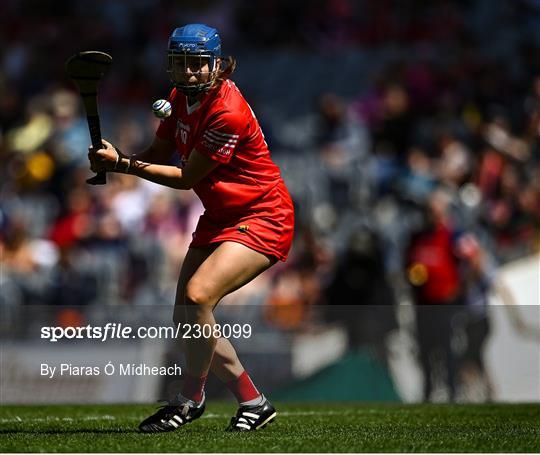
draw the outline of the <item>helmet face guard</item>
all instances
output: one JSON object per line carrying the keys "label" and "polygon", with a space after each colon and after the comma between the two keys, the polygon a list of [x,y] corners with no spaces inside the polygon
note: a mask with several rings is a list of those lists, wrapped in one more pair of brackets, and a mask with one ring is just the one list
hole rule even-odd
{"label": "helmet face guard", "polygon": [[[219,66],[217,58],[213,55],[205,53],[197,54],[173,52],[168,52],[168,64],[167,69],[170,79],[174,86],[187,95],[194,95],[206,92],[210,89],[218,75],[220,64]],[[197,79],[199,83],[190,83],[189,80],[194,75]],[[201,81],[205,74],[204,82]]]}
{"label": "helmet face guard", "polygon": [[[168,51],[168,62],[167,71],[173,84],[186,95],[195,95],[206,92],[210,89],[217,77],[220,67],[218,59],[221,55],[221,41],[217,30],[202,24],[190,24],[174,30],[169,40]],[[188,82],[195,75],[198,83]],[[206,73],[207,77],[203,77]]]}

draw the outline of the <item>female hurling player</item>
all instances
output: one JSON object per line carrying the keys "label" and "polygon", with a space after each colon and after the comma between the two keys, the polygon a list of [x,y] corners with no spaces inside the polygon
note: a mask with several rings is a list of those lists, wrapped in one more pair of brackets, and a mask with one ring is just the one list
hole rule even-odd
{"label": "female hurling player", "polygon": [[[125,156],[107,141],[103,141],[104,147],[98,150],[90,148],[89,155],[91,170],[128,173],[156,183],[177,189],[194,190],[206,209],[199,221],[180,272],[175,303],[174,320],[175,324],[215,324],[213,310],[222,298],[252,280],[279,260],[285,261],[292,242],[294,219],[293,204],[278,168],[271,159],[263,134],[251,109],[236,86],[229,78],[235,67],[234,58],[221,58],[221,41],[216,29],[200,24],[190,24],[174,30],[168,43],[168,72],[174,87],[169,97],[173,114],[161,122],[153,142],[147,150],[130,157]],[[276,410],[252,382],[228,339],[213,337],[185,340],[186,376],[182,390],[174,400],[143,421],[139,427],[142,432],[160,432],[174,430],[200,417],[205,409],[205,382],[210,371],[226,384],[239,402],[239,408],[228,427],[229,431],[252,431],[263,427],[275,418]],[[169,164],[173,153],[180,154],[182,167]]]}

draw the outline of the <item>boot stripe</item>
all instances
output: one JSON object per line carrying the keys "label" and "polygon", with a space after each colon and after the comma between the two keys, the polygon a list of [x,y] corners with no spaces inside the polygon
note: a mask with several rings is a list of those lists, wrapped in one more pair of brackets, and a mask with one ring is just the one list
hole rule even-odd
{"label": "boot stripe", "polygon": [[277,414],[277,412],[275,412],[263,422],[254,429],[258,429],[269,422],[274,419]]}
{"label": "boot stripe", "polygon": [[170,419],[168,423],[175,427],[176,428],[178,428],[179,424],[178,426],[178,423],[175,422],[174,419]]}
{"label": "boot stripe", "polygon": [[243,414],[244,416],[256,419],[258,419],[260,416],[254,413],[248,412],[242,412],[242,416]]}

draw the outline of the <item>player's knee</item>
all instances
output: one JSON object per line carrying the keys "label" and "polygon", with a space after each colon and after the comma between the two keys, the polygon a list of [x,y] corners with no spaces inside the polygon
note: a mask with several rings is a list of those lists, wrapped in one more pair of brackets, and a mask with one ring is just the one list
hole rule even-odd
{"label": "player's knee", "polygon": [[215,304],[213,296],[208,287],[203,284],[197,281],[191,281],[186,285],[185,299],[185,303],[189,305],[196,305],[199,307],[211,307]]}

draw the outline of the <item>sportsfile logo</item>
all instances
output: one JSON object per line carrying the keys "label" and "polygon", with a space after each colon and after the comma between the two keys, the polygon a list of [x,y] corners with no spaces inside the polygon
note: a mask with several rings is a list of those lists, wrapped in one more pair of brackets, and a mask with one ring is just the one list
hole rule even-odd
{"label": "sportsfile logo", "polygon": [[68,327],[50,326],[41,328],[41,338],[50,342],[56,342],[60,340],[91,339],[103,342],[110,340],[141,339],[174,339],[181,338],[185,339],[196,338],[250,338],[252,333],[251,324],[246,324],[190,324],[186,323],[173,326],[147,326],[136,327],[127,326],[121,323],[108,323],[103,326],[94,326],[90,325],[79,327]]}

